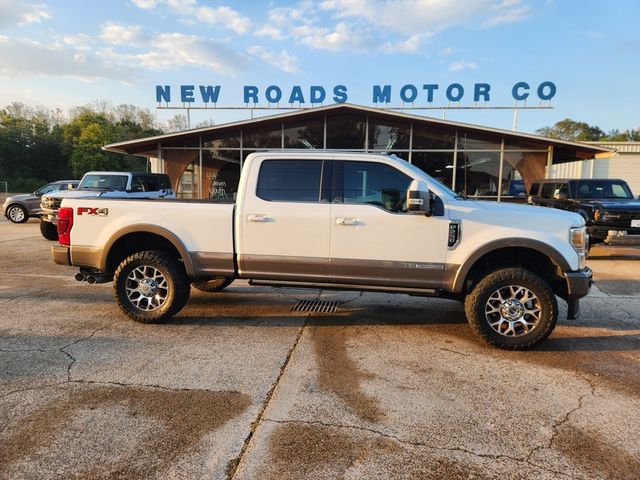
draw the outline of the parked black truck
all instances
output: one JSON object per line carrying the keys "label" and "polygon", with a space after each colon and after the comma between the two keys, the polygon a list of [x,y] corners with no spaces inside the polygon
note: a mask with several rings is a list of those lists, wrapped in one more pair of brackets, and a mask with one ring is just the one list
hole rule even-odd
{"label": "parked black truck", "polygon": [[590,239],[590,246],[600,243],[611,245],[640,245],[640,200],[635,198],[626,182],[620,179],[546,179],[533,182],[529,192],[529,203],[576,212],[584,217]]}

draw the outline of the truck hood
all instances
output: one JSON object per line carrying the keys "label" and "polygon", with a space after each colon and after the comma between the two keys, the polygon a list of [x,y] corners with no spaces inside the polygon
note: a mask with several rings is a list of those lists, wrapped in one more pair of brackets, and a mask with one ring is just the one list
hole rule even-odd
{"label": "truck hood", "polygon": [[589,205],[594,207],[601,208],[608,210],[636,210],[640,211],[640,200],[636,199],[585,199],[580,202],[584,205]]}
{"label": "truck hood", "polygon": [[525,204],[505,202],[470,200],[456,202],[455,206],[452,206],[452,219],[458,209],[463,215],[467,212],[479,219],[481,218],[489,223],[495,221],[525,230],[543,231],[572,226],[577,227],[585,224],[583,217],[576,213],[562,210]]}
{"label": "truck hood", "polygon": [[[63,192],[58,192],[54,194],[48,194],[43,197],[57,199],[70,198],[91,197],[96,196],[100,196],[106,192],[105,190],[97,189],[76,189]],[[126,192],[114,192],[117,193],[121,193],[122,195],[126,195]]]}

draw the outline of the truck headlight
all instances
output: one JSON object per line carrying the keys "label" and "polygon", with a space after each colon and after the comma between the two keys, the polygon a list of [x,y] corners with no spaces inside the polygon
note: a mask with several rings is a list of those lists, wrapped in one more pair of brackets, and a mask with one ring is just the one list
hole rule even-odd
{"label": "truck headlight", "polygon": [[586,227],[574,227],[570,228],[570,242],[573,247],[578,254],[579,260],[579,269],[581,270],[585,268],[586,264],[586,256],[588,248],[588,235],[586,232]]}

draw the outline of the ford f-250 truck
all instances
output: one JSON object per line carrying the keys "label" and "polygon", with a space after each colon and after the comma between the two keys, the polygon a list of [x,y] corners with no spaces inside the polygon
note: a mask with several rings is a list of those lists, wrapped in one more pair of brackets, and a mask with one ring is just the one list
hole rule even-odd
{"label": "ford f-250 truck", "polygon": [[488,344],[507,349],[527,349],[546,339],[555,326],[558,315],[557,295],[568,303],[568,318],[577,318],[579,299],[590,291],[592,273],[585,265],[587,237],[583,218],[578,214],[533,206],[475,201],[462,198],[405,160],[384,154],[348,154],[282,151],[250,154],[245,161],[235,204],[206,201],[127,200],[94,198],[63,199],[58,224],[60,244],[51,249],[56,263],[81,267],[75,278],[93,283],[113,281],[116,300],[123,312],[135,321],[151,323],[176,315],[187,302],[192,281],[218,290],[236,278],[248,279],[252,285],[286,286],[371,291],[452,298],[464,301],[467,319],[479,336]]}

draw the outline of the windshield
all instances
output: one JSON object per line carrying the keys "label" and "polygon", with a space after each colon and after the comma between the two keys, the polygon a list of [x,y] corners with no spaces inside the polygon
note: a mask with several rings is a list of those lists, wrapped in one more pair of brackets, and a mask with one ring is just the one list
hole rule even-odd
{"label": "windshield", "polygon": [[589,180],[591,181],[581,181],[577,183],[577,198],[610,199],[632,199],[633,196],[627,184],[622,181],[613,181],[609,180],[597,181]]}
{"label": "windshield", "polygon": [[436,182],[440,188],[452,197],[458,199],[463,198],[448,187],[427,174],[422,170],[414,165],[407,162],[402,163],[419,176],[425,177],[431,181]]}
{"label": "windshield", "polygon": [[47,193],[50,193],[59,189],[59,185],[55,184],[49,184],[42,187],[35,192],[33,192],[37,195],[43,195]]}
{"label": "windshield", "polygon": [[96,189],[107,190],[124,191],[126,190],[128,177],[125,175],[91,174],[93,175],[85,175],[80,183],[79,188],[84,189]]}

